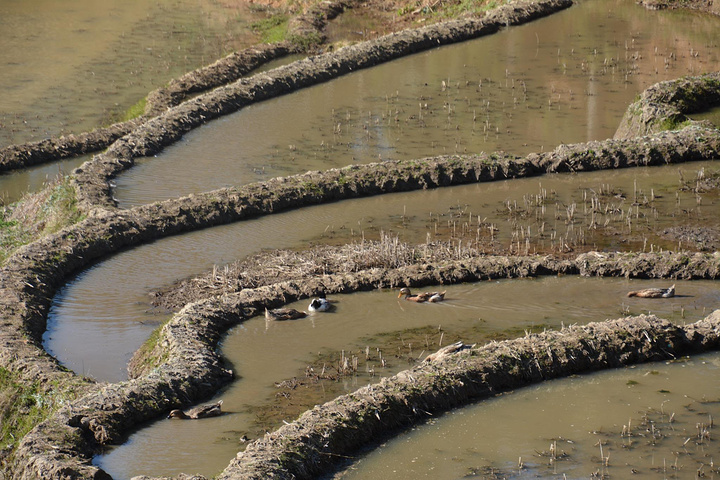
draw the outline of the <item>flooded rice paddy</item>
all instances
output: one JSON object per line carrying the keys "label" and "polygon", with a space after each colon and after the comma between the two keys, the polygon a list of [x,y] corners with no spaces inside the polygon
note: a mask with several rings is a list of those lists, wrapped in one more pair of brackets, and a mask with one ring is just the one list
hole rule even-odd
{"label": "flooded rice paddy", "polygon": [[[628,103],[644,88],[660,80],[720,69],[716,19],[684,12],[649,12],[627,1],[592,0],[542,20],[475,41],[420,54],[256,105],[196,130],[155,158],[145,159],[118,179],[116,195],[123,207],[277,176],[366,162],[443,154],[501,150],[520,155],[569,143],[611,137]],[[115,255],[76,276],[55,297],[43,345],[69,369],[105,381],[125,380],[127,359],[166,317],[149,311],[148,292],[203,270],[269,248],[301,248],[313,242],[340,242],[392,232],[415,244],[437,239],[475,238],[486,243],[489,251],[562,251],[580,245],[611,249],[677,248],[677,243],[660,235],[667,226],[710,221],[719,214],[717,197],[678,190],[678,184],[714,167],[714,163],[546,177],[383,196],[313,207],[166,239]],[[715,282],[677,282],[678,297],[662,302],[626,298],[627,290],[666,282],[552,277],[450,286],[446,305],[416,305],[398,300],[393,290],[360,293],[338,299],[337,311],[296,322],[269,324],[257,317],[234,329],[221,346],[239,379],[220,393],[227,415],[201,422],[157,421],[95,460],[115,478],[186,473],[218,474],[242,446],[243,435],[252,438],[295,418],[304,408],[403,369],[442,344],[461,339],[470,342],[521,335],[525,331],[650,312],[679,323],[695,321],[717,307],[720,299]],[[472,451],[451,467],[423,465],[449,479],[486,467],[509,469],[519,456],[532,472],[545,464],[532,456],[539,439],[579,439],[571,458],[592,465],[592,447],[573,429],[537,422],[516,423],[507,449]],[[698,396],[683,383],[633,389],[640,401],[608,393],[612,384],[621,393],[628,383],[610,373],[566,381],[589,395],[587,400],[611,403],[623,418],[611,418],[613,429],[639,411],[662,403],[652,388]],[[357,374],[288,390],[286,381],[303,380],[308,365],[316,373],[347,354],[361,358]],[[472,409],[531,409],[504,401],[521,395],[554,398],[562,393],[537,393],[537,388],[563,389],[561,381],[485,402]],[[716,358],[683,364],[697,384],[708,384]],[[582,431],[603,428],[606,416],[571,420]],[[599,227],[618,231],[617,242],[591,235]],[[585,208],[597,196],[605,216],[596,218]],[[440,458],[453,435],[444,430]],[[353,473],[358,475],[373,462],[369,456]],[[631,412],[616,406],[632,402]],[[471,415],[465,410],[447,417]],[[510,305],[505,298],[524,299]]]}
{"label": "flooded rice paddy", "polygon": [[[633,247],[640,250],[677,249],[678,242],[660,236],[665,228],[686,223],[711,222],[719,213],[717,194],[702,196],[699,205],[695,192],[677,192],[681,174],[686,179],[696,178],[699,171],[717,171],[714,161],[683,165],[585,173],[581,175],[564,174],[389,195],[339,202],[311,207],[164,239],[120,253],[88,269],[60,289],[52,304],[44,337],[44,347],[72,371],[106,381],[118,381],[127,378],[126,364],[132,354],[166,317],[150,312],[148,292],[208,269],[266,249],[299,248],[315,243],[339,243],[379,238],[381,232],[398,235],[404,241],[415,243],[437,240],[451,240],[497,252],[533,253],[537,251],[565,252],[570,248],[626,249]],[[608,208],[607,214],[591,214],[592,192],[609,191],[599,201]],[[654,200],[642,206],[634,199],[653,196]],[[544,191],[548,202],[535,200]],[[573,220],[568,224],[568,207],[572,210]]]}
{"label": "flooded rice paddy", "polygon": [[669,362],[654,363],[547,382],[519,390],[436,418],[379,447],[337,477],[343,480],[429,478],[435,479],[480,478],[528,479],[533,478],[571,479],[590,478],[639,478],[643,479],[718,478],[713,423],[720,413],[720,387],[713,380],[720,372],[720,355],[716,353]]}
{"label": "flooded rice paddy", "polygon": [[[545,277],[537,279],[498,281],[446,286],[446,302],[441,304],[417,304],[397,298],[398,290],[382,290],[330,297],[337,302],[335,312],[314,314],[302,320],[267,323],[264,317],[253,318],[234,329],[223,343],[222,351],[240,378],[216,398],[223,399],[227,415],[201,422],[178,422],[160,420],[131,436],[128,442],[97,459],[96,463],[117,478],[128,478],[138,474],[171,475],[186,472],[214,475],[224,468],[242,445],[243,435],[253,439],[294,419],[305,409],[407,368],[439,347],[459,340],[482,343],[494,339],[522,336],[525,332],[615,318],[628,313],[652,313],[681,323],[696,321],[720,303],[720,292],[713,281],[676,282],[678,297],[660,303],[651,299],[628,302],[627,291],[652,285],[665,285],[668,281],[639,281],[635,280],[565,277]],[[357,374],[315,384],[305,377],[309,364],[315,373],[335,374],[343,354],[358,363]],[[277,388],[277,384],[294,379],[310,385],[299,384],[294,388]],[[308,300],[287,305],[307,311]],[[159,456],[158,451],[179,453]],[[366,347],[371,359],[366,359]]]}
{"label": "flooded rice paddy", "polygon": [[0,47],[0,88],[3,100],[0,104],[0,145],[37,141],[53,135],[83,132],[113,121],[152,90],[189,71],[207,64],[224,55],[253,43],[255,39],[247,34],[249,24],[259,15],[251,13],[246,4],[231,1],[143,0],[97,2],[90,0],[79,0],[69,4],[45,0],[33,3],[13,1],[0,3]]}
{"label": "flooded rice paddy", "polygon": [[[247,3],[234,1],[142,0],[97,2],[85,0],[67,3],[44,0],[40,2],[0,1],[0,146],[43,140],[50,137],[86,131],[122,120],[124,114],[151,91],[166,84],[169,80],[254,43],[256,39],[248,27],[252,22],[264,17],[264,13],[249,8]],[[0,174],[0,197],[6,203],[15,202],[25,192],[39,190],[45,181],[51,180],[60,172],[67,174],[90,157],[80,157],[38,166],[25,170]]]}
{"label": "flooded rice paddy", "polygon": [[443,154],[503,151],[518,155],[552,149],[559,145],[612,137],[627,107],[642,90],[658,81],[720,69],[716,18],[676,12],[650,12],[628,1],[585,1],[549,17],[465,43],[435,49],[341,77],[330,82],[250,106],[187,134],[182,140],[151,159],[140,159],[137,166],[119,176],[115,196],[123,207],[308,171],[368,162],[417,158]]}

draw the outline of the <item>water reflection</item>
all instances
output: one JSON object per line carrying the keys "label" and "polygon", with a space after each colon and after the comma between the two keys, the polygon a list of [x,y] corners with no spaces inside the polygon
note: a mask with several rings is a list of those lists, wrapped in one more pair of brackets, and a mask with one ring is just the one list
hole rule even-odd
{"label": "water reflection", "polygon": [[255,105],[192,132],[154,158],[146,159],[119,177],[116,196],[124,207],[285,175],[373,161],[418,158],[443,154],[503,150],[517,155],[554,148],[559,144],[611,138],[626,108],[644,88],[659,81],[693,73],[720,70],[720,51],[717,47],[717,19],[673,12],[649,12],[630,1],[585,1],[565,11],[485,38],[420,53]]}
{"label": "water reflection", "polygon": [[699,120],[706,120],[714,124],[716,128],[720,128],[720,106],[716,107],[700,113],[690,115],[692,119]]}

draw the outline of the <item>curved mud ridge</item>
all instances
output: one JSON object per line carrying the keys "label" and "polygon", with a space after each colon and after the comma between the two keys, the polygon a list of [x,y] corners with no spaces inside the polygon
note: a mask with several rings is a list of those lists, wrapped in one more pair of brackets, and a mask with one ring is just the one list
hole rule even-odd
{"label": "curved mud ridge", "polygon": [[[65,370],[40,347],[47,313],[53,294],[67,277],[105,255],[165,236],[323,202],[370,195],[535,175],[553,171],[577,171],[670,163],[717,158],[720,154],[720,130],[691,127],[680,130],[627,140],[611,140],[559,147],[551,152],[520,158],[501,154],[445,157],[357,166],[323,172],[314,172],[162,202],[128,210],[96,210],[83,222],[24,247],[7,260],[0,271],[0,307],[5,325],[0,334],[4,347],[0,351],[0,365],[30,384],[39,381],[43,389],[80,392],[98,391],[65,408],[25,437],[10,464],[14,478],[62,478],[64,472],[72,471],[84,476],[105,475],[90,464],[92,454],[104,443],[116,441],[141,422],[158,416],[174,406],[191,404],[209,396],[232,378],[210,346],[189,342],[163,343],[164,349],[156,355],[159,359],[182,358],[182,363],[169,361],[144,377],[114,385],[96,385]],[[235,317],[205,312],[201,321],[180,327],[184,332],[191,325],[212,330],[238,322],[243,310],[235,310]],[[213,345],[221,333],[192,331],[200,340]],[[288,300],[288,294],[283,291],[278,300],[262,299],[266,305]],[[60,452],[53,445],[65,445]]]}
{"label": "curved mud ridge", "polygon": [[615,139],[631,138],[679,128],[688,125],[709,124],[692,120],[686,115],[704,111],[720,104],[720,71],[705,75],[688,77],[658,83],[645,90],[634,103],[629,106],[614,136]]}
{"label": "curved mud ridge", "polygon": [[144,114],[137,118],[78,134],[73,134],[20,144],[0,148],[0,172],[24,168],[65,158],[74,157],[103,150],[151,118],[180,103],[196,92],[202,92],[235,80],[264,64],[270,61],[287,55],[296,49],[290,44],[284,43],[257,47],[234,53],[208,66],[195,70],[169,82],[168,86],[157,89],[148,95]]}
{"label": "curved mud ridge", "polygon": [[295,421],[248,445],[217,479],[310,479],[337,466],[339,456],[352,456],[361,446],[385,437],[392,432],[420,422],[435,414],[529,384],[578,373],[648,361],[668,359],[717,347],[720,310],[703,320],[683,328],[651,316],[632,317],[531,335],[515,340],[488,344],[423,364],[383,380],[377,385],[367,386],[308,411]]}
{"label": "curved mud ridge", "polygon": [[[134,157],[158,151],[194,126],[241,107],[244,102],[276,95],[362,67],[391,59],[378,43],[339,50],[348,63],[328,55],[305,60],[297,67],[283,67],[190,100],[141,126],[76,171],[76,186],[88,219],[18,250],[0,269],[0,311],[2,315],[0,365],[29,384],[37,381],[42,389],[88,395],[71,402],[28,434],[7,465],[14,478],[108,478],[107,474],[89,463],[100,445],[119,441],[134,427],[177,406],[191,404],[209,396],[233,377],[215,352],[218,339],[228,328],[265,307],[312,295],[313,282],[303,281],[303,288],[290,281],[188,305],[164,327],[158,346],[132,364],[141,377],[111,385],[99,385],[68,372],[43,350],[41,339],[51,298],[68,277],[103,256],[165,236],[318,203],[370,195],[534,175],[558,171],[582,171],[720,158],[720,130],[696,126],[639,137],[561,146],[550,152],[520,158],[503,154],[443,157],[359,166],[305,174],[161,202],[124,211],[97,207],[113,205],[107,179],[132,165]],[[492,391],[577,371],[617,365],[717,347],[717,312],[701,322],[681,329],[656,319],[627,319],[605,327],[601,324],[573,331],[571,344],[596,331],[601,339],[614,338],[605,349],[580,345],[588,353],[598,353],[598,358],[568,361],[564,349],[543,360],[541,352],[531,359],[548,367],[548,373],[533,370],[532,362],[503,364],[519,371],[515,374],[464,363],[469,358],[488,356],[491,346],[460,355],[458,363],[448,360],[447,383],[414,385],[406,373],[385,382],[403,394],[398,398],[383,390],[381,408],[398,408],[397,425],[375,421],[375,407],[363,411],[348,395],[337,401],[358,423],[348,431],[337,414],[325,409],[319,418],[312,411],[302,417],[323,419],[315,434],[299,424],[288,425],[288,441],[281,464],[276,449],[286,441],[272,435],[250,446],[229,469],[231,476],[241,464],[248,478],[265,478],[265,468],[276,468],[277,475],[312,475],[331,466],[327,454],[315,443],[319,431],[332,436],[336,451],[349,451],[380,429],[384,431],[421,418],[416,412],[408,413],[408,405],[423,405],[439,411],[453,406],[444,394],[460,387],[456,379],[468,379],[462,398],[476,399]],[[469,281],[488,272],[467,262],[459,266],[414,266],[373,279],[377,272],[362,272],[338,281],[338,291],[346,291],[405,283]],[[539,274],[555,272],[634,275],[627,261],[597,255],[570,262],[545,260],[538,258],[489,260],[507,264],[510,270]],[[444,25],[452,42],[467,34],[460,25],[472,24],[475,32],[514,23],[522,8],[508,7],[499,14]],[[436,45],[438,41],[428,29],[399,33],[384,38],[399,41],[391,55],[399,56]],[[717,279],[718,254],[693,257],[699,266],[687,276]],[[660,342],[626,336],[636,323],[670,342],[671,348],[663,350]],[[555,340],[558,332],[528,339],[528,356],[542,339]],[[264,452],[275,452],[265,467],[257,465]],[[529,20],[544,10],[526,5]],[[663,265],[656,257],[639,257],[649,265]],[[304,437],[310,450],[296,450]],[[338,426],[337,434],[321,426]],[[688,266],[687,254],[677,261]],[[495,377],[499,383],[482,383]],[[678,274],[672,267],[664,274]]]}
{"label": "curved mud ridge", "polygon": [[546,0],[538,3],[519,2],[499,7],[480,18],[470,17],[391,34],[377,39],[342,48],[336,51],[304,59],[221,87],[187,101],[150,120],[116,142],[106,151],[73,172],[79,193],[79,203],[89,209],[92,204],[114,205],[107,181],[125,169],[132,167],[135,158],[152,155],[178,140],[187,132],[211,120],[234,112],[248,105],[333,79],[356,70],[370,67],[421,51],[474,38],[496,32],[505,26],[521,24],[571,6],[571,0]]}

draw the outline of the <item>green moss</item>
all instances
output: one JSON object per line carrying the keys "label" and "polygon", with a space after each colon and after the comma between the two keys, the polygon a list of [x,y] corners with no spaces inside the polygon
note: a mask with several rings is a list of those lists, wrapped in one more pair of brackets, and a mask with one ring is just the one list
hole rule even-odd
{"label": "green moss", "polygon": [[47,389],[43,390],[39,384],[25,385],[10,371],[0,367],[0,447],[14,449],[22,437],[38,424],[44,420],[71,397],[72,393],[59,388]]}
{"label": "green moss", "polygon": [[313,32],[308,34],[302,35],[291,35],[287,37],[287,40],[301,49],[305,51],[310,50],[314,47],[322,44],[323,40],[322,36],[319,33]]}
{"label": "green moss", "polygon": [[140,100],[121,115],[119,119],[121,121],[128,121],[137,118],[141,116],[145,113],[146,104],[148,99],[144,98]]}
{"label": "green moss", "polygon": [[278,43],[287,39],[288,19],[286,15],[273,15],[272,17],[255,22],[250,27],[260,36],[263,43]]}
{"label": "green moss", "polygon": [[686,127],[686,126],[690,125],[691,121],[690,119],[683,115],[678,115],[665,118],[656,124],[657,131],[664,131],[679,130]]}
{"label": "green moss", "polygon": [[74,224],[85,218],[84,214],[78,210],[76,194],[69,177],[61,177],[46,186],[42,191],[26,195],[19,201],[0,210],[0,261],[4,261],[12,252],[21,246]]}
{"label": "green moss", "polygon": [[133,364],[132,369],[134,374],[142,374],[166,362],[169,357],[169,353],[165,351],[158,353],[156,349],[160,340],[160,335],[164,324],[154,330],[138,350],[133,359]]}

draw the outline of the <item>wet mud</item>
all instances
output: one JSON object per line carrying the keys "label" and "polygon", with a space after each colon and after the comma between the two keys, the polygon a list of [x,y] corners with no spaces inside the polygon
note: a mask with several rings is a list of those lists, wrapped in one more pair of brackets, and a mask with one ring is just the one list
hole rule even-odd
{"label": "wet mud", "polygon": [[[131,366],[135,379],[117,384],[98,384],[70,373],[40,347],[48,309],[55,290],[73,274],[106,255],[166,236],[318,203],[370,195],[560,172],[574,172],[720,158],[720,132],[700,124],[676,130],[646,128],[665,110],[653,106],[640,121],[628,120],[654,134],[630,138],[630,128],[613,140],[560,146],[551,152],[520,158],[501,154],[441,157],[405,162],[389,162],[300,175],[153,204],[124,211],[115,210],[108,180],[132,164],[134,158],[159,151],[193,127],[256,101],[433,46],[471,38],[569,6],[567,1],[505,6],[481,19],[466,19],[389,36],[367,44],[308,59],[186,101],[143,124],[75,172],[75,185],[86,220],[20,249],[7,260],[0,272],[0,311],[2,315],[0,366],[29,384],[37,382],[42,391],[83,398],[69,402],[25,436],[18,448],[2,461],[11,478],[110,478],[90,461],[101,446],[122,441],[132,429],[175,408],[190,405],[208,397],[232,380],[233,374],[216,352],[219,340],[228,329],[265,308],[313,295],[320,291],[343,292],[397,285],[413,286],[543,274],[615,275],[666,278],[718,278],[718,254],[620,254],[588,253],[569,260],[548,257],[472,258],[438,265],[418,264],[398,268],[340,272],[333,277],[282,280],[186,304],[160,331],[156,340],[135,356]],[[357,450],[372,440],[424,419],[428,412],[439,412],[510,389],[564,375],[683,355],[718,347],[718,313],[684,328],[653,317],[634,317],[488,344],[424,364],[307,412],[296,421],[250,444],[219,478],[311,478],[336,467],[336,459]],[[710,76],[701,92],[702,98],[716,98],[717,78]]]}

